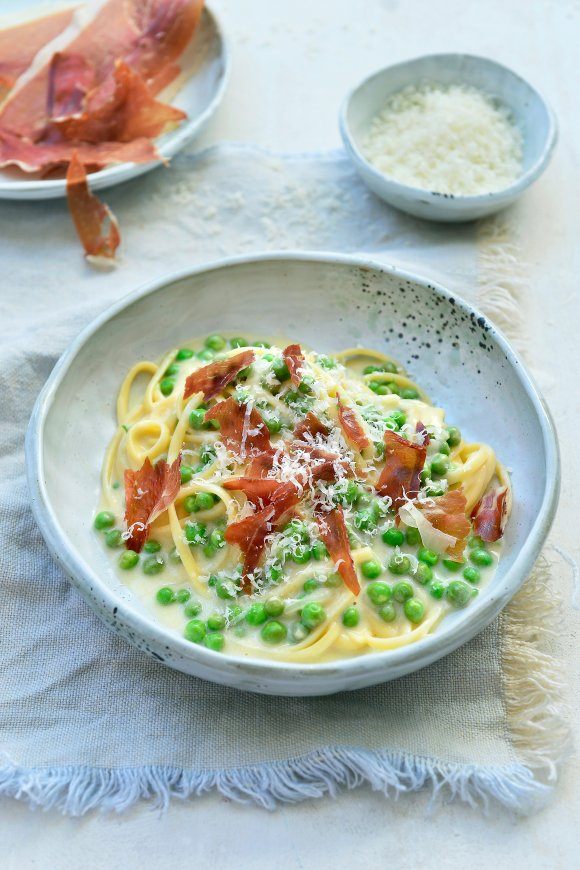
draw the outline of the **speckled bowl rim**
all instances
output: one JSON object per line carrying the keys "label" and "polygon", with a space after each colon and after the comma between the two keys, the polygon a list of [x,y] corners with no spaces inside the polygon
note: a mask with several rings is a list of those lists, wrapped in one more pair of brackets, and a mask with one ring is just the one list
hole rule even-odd
{"label": "speckled bowl rim", "polygon": [[[548,534],[556,509],[560,483],[559,451],[554,427],[548,410],[526,368],[501,332],[492,323],[489,334],[502,350],[535,409],[543,436],[546,482],[541,506],[524,546],[496,589],[492,583],[485,596],[479,597],[477,611],[465,610],[465,619],[446,628],[444,621],[435,633],[405,647],[322,663],[298,663],[232,656],[193,644],[133,609],[109,587],[87,563],[74,552],[49,500],[44,481],[43,441],[46,418],[62,381],[83,345],[114,317],[135,302],[181,280],[227,268],[262,262],[280,263],[297,262],[346,266],[380,272],[416,283],[427,293],[438,295],[448,301],[453,298],[457,307],[477,318],[485,316],[460,297],[436,283],[402,269],[362,257],[322,252],[291,251],[251,254],[223,259],[176,272],[147,283],[112,305],[83,329],[57,363],[37,399],[26,434],[26,469],[33,513],[50,552],[94,610],[111,613],[115,607],[124,623],[144,640],[155,645],[164,644],[185,659],[219,671],[219,661],[266,680],[280,678],[286,674],[307,679],[349,677],[376,674],[376,683],[389,678],[385,667],[404,668],[405,674],[418,669],[448,654],[469,640],[490,623],[526,579]],[[88,593],[99,591],[101,597],[98,607]]]}
{"label": "speckled bowl rim", "polygon": [[[449,52],[422,55],[382,68],[360,80],[344,97],[339,114],[339,127],[345,149],[357,168],[363,168],[384,186],[386,194],[404,196],[419,196],[439,205],[447,201],[459,203],[466,206],[477,206],[495,201],[499,204],[505,200],[513,200],[526,190],[545,171],[558,139],[558,127],[556,117],[550,105],[538,89],[523,77],[508,67],[490,58],[474,54]],[[351,132],[347,117],[350,104],[360,89],[370,81],[381,77],[387,72],[406,67],[431,58],[443,59],[467,58],[493,66],[523,83],[536,95],[545,108],[549,120],[543,150],[535,163],[512,184],[498,191],[476,195],[451,195],[416,187],[399,182],[383,174],[364,156]]]}

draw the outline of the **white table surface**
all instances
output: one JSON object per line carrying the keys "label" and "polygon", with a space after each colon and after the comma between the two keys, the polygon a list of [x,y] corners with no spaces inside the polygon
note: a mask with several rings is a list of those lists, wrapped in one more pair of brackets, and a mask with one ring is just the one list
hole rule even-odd
{"label": "white table surface", "polygon": [[[285,3],[275,0],[213,0],[231,34],[234,72],[223,104],[199,145],[223,139],[251,141],[283,151],[338,147],[337,112],[343,94],[357,80],[375,68],[427,52],[466,51],[493,57],[525,75],[545,93],[559,117],[561,138],[552,166],[517,209],[530,287],[526,310],[532,337],[528,357],[554,413],[561,440],[564,473],[561,506],[551,539],[580,559],[577,525],[580,475],[576,446],[580,407],[579,301],[577,276],[580,271],[578,180],[580,129],[578,55],[580,40],[580,0],[295,0]],[[400,870],[407,868],[549,868],[579,867],[580,767],[576,759],[569,760],[551,805],[530,820],[512,820],[505,811],[493,810],[488,817],[457,804],[426,814],[427,796],[412,795],[393,803],[363,788],[337,798],[284,807],[273,813],[230,803],[214,795],[172,807],[163,817],[143,805],[120,817],[94,814],[82,819],[66,819],[55,813],[30,812],[26,805],[6,800],[0,803],[0,866],[6,870],[73,870],[194,867],[212,868],[357,868],[394,865]],[[580,656],[577,645],[580,611],[571,609],[572,582],[564,568],[556,581],[564,601],[559,649],[567,667],[574,718],[578,719]],[[17,8],[20,0],[0,0],[0,12]]]}

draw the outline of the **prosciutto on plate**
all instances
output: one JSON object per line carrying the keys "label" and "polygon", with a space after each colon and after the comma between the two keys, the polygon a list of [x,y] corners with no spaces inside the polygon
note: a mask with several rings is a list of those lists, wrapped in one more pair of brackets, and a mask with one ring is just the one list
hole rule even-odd
{"label": "prosciutto on plate", "polygon": [[328,550],[330,557],[348,589],[356,595],[360,592],[360,586],[352,558],[348,536],[342,508],[338,506],[328,513],[319,513],[316,517],[321,537]]}
{"label": "prosciutto on plate", "polygon": [[421,445],[412,443],[396,433],[387,429],[384,434],[385,454],[385,463],[376,486],[377,492],[382,496],[390,497],[394,506],[402,504],[408,498],[418,494],[420,481],[420,473],[425,463],[427,448],[426,444]]}
{"label": "prosciutto on plate", "polygon": [[137,471],[126,469],[124,476],[126,508],[125,519],[129,535],[126,541],[126,547],[137,552],[141,551],[148,537],[150,524],[173,503],[180,489],[180,477],[181,455],[171,465],[160,459],[154,466],[147,457],[142,467]]}
{"label": "prosciutto on plate", "polygon": [[74,14],[74,8],[66,8],[23,23],[0,30],[0,101],[4,98],[9,90],[13,87],[19,76],[27,70],[39,50],[49,43],[69,25]]}
{"label": "prosciutto on plate", "polygon": [[231,396],[226,400],[218,403],[205,413],[205,421],[217,421],[220,426],[220,436],[228,448],[243,458],[251,454],[269,453],[272,449],[268,429],[258,411],[252,406],[245,404],[240,404]]}
{"label": "prosciutto on plate", "polygon": [[472,528],[466,514],[466,498],[461,488],[447,491],[444,495],[421,500],[407,502],[400,507],[399,516],[406,524],[418,529],[424,546],[441,553],[446,553],[451,560],[461,561],[467,538]]}
{"label": "prosciutto on plate", "polygon": [[293,344],[287,346],[283,351],[283,358],[290,374],[291,383],[295,386],[299,386],[302,380],[302,373],[305,361],[302,351],[299,344]]}
{"label": "prosciutto on plate", "polygon": [[487,542],[494,542],[502,538],[509,511],[509,490],[507,486],[503,485],[487,492],[475,507],[472,514],[474,533]]}
{"label": "prosciutto on plate", "polygon": [[186,380],[184,392],[184,400],[198,392],[202,392],[205,400],[215,397],[234,381],[241,371],[251,365],[255,357],[253,350],[247,350],[233,356],[213,362],[193,372]]}
{"label": "prosciutto on plate", "polygon": [[83,245],[87,259],[98,265],[107,265],[113,262],[121,239],[117,221],[110,209],[97,198],[89,189],[85,167],[74,153],[67,172],[67,198],[77,233]]}
{"label": "prosciutto on plate", "polygon": [[338,415],[340,424],[345,437],[347,441],[355,446],[358,450],[362,450],[370,446],[370,441],[362,425],[355,412],[349,407],[343,404],[338,397]]}

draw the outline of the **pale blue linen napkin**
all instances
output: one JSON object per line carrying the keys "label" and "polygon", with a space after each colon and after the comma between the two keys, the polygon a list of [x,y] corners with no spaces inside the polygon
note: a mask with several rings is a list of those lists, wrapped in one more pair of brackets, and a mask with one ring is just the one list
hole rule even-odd
{"label": "pale blue linen napkin", "polygon": [[140,798],[164,804],[173,796],[186,797],[215,787],[230,798],[252,800],[264,806],[324,795],[365,782],[388,795],[426,787],[478,805],[493,797],[516,811],[529,811],[550,792],[534,768],[534,747],[524,748],[506,681],[505,654],[509,623],[500,619],[465,647],[428,669],[381,687],[319,699],[280,699],[245,694],[188,677],[154,662],[105,629],[48,555],[30,512],[24,472],[23,437],[34,400],[57,359],[72,338],[97,312],[145,280],[184,266],[239,252],[294,248],[367,252],[429,274],[469,297],[477,284],[475,229],[426,225],[390,210],[365,190],[341,153],[284,156],[235,145],[223,145],[198,155],[182,154],[166,169],[104,193],[118,217],[126,244],[117,271],[98,274],[84,264],[64,202],[0,204],[0,244],[3,338],[0,348],[0,530],[3,557],[0,608],[0,793],[77,815],[97,807],[124,809]]}

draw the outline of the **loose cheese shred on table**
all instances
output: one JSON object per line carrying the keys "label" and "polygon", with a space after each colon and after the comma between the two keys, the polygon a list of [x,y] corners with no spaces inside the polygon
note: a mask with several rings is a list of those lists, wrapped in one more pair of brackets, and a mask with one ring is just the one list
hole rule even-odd
{"label": "loose cheese shred on table", "polygon": [[392,96],[384,108],[372,121],[362,149],[368,160],[385,175],[407,185],[443,194],[460,195],[478,195],[500,190],[512,184],[522,172],[522,135],[507,110],[499,106],[485,93],[465,85],[442,86],[434,84],[424,84],[418,87],[410,86]]}

